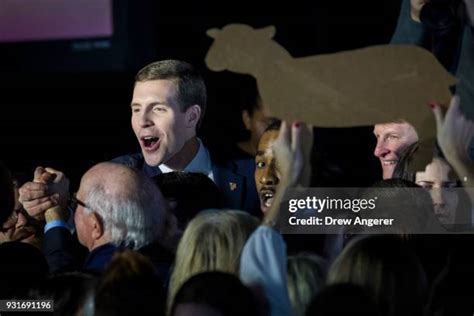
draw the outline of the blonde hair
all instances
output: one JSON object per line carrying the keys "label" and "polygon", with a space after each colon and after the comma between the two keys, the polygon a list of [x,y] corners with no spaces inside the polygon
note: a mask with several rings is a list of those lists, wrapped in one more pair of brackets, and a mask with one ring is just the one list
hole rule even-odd
{"label": "blonde hair", "polygon": [[196,274],[207,271],[220,271],[238,275],[240,266],[240,257],[242,249],[252,232],[258,227],[259,223],[258,219],[242,211],[230,210],[209,210],[200,213],[192,220],[189,223],[179,243],[176,254],[174,270],[171,277],[168,295],[168,307],[170,307],[178,290],[185,281]]}
{"label": "blonde hair", "polygon": [[298,316],[302,316],[306,315],[306,310],[312,299],[319,291],[323,286],[325,282],[325,278],[327,267],[326,261],[315,254],[309,253],[302,253],[288,257],[287,267],[288,289],[289,297],[293,307],[293,315]]}

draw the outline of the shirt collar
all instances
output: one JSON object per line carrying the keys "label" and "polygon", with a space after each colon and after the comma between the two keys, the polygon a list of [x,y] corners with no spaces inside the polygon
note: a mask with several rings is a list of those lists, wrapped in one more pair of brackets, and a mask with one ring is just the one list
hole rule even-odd
{"label": "shirt collar", "polygon": [[[185,167],[183,171],[188,172],[197,172],[205,174],[213,180],[212,170],[212,166],[210,156],[207,148],[203,145],[202,141],[198,137],[199,147],[198,151],[189,164]],[[162,173],[166,173],[176,171],[163,164],[162,163],[159,167]]]}

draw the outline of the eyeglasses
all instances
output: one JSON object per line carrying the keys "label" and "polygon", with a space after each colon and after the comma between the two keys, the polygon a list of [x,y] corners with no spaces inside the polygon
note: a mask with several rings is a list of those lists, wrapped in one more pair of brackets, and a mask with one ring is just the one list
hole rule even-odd
{"label": "eyeglasses", "polygon": [[86,203],[78,199],[77,200],[76,194],[73,194],[69,200],[68,207],[69,205],[70,210],[75,211],[79,205],[85,208],[89,208]]}

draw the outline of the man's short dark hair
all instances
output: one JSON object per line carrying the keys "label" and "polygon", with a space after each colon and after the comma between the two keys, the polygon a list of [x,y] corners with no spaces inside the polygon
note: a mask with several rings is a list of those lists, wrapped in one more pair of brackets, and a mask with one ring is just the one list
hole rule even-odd
{"label": "man's short dark hair", "polygon": [[176,82],[176,98],[177,104],[182,112],[186,111],[190,107],[194,105],[199,105],[201,109],[201,115],[199,123],[201,122],[206,110],[207,96],[206,87],[203,78],[193,66],[186,62],[175,60],[164,60],[152,63],[146,66],[139,71],[135,77],[135,82],[143,82],[157,80],[171,80]]}

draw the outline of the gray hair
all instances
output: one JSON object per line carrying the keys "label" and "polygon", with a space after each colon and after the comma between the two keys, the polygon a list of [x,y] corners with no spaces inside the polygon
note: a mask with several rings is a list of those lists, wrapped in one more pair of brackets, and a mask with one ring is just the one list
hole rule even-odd
{"label": "gray hair", "polygon": [[156,185],[143,175],[141,181],[135,181],[134,185],[130,185],[128,190],[120,190],[120,192],[112,192],[105,187],[102,183],[96,183],[91,186],[85,197],[88,208],[85,208],[86,212],[90,213],[94,211],[100,216],[104,226],[104,231],[110,235],[110,242],[118,246],[124,246],[133,249],[138,249],[152,242],[158,238],[161,233],[164,221],[164,207],[162,195]]}

